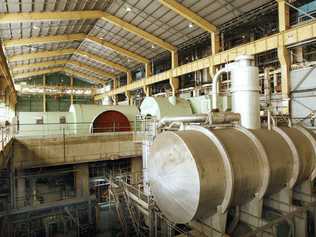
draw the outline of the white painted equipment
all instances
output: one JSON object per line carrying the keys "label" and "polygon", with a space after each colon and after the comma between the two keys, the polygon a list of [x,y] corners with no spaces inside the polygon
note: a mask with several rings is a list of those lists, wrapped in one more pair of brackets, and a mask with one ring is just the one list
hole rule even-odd
{"label": "white painted equipment", "polygon": [[150,115],[154,117],[158,120],[159,120],[164,117],[168,116],[169,117],[175,116],[192,115],[192,110],[190,104],[187,100],[179,98],[173,97],[168,98],[166,97],[146,97],[143,101],[140,107],[141,113],[142,115],[147,116],[145,115]]}
{"label": "white painted equipment", "polygon": [[218,94],[218,89],[220,76],[224,73],[231,72],[231,79],[232,107],[232,111],[241,115],[241,125],[246,128],[251,129],[255,129],[260,128],[260,115],[259,92],[260,91],[259,84],[259,75],[258,68],[254,64],[254,56],[243,55],[236,58],[235,62],[227,65],[223,68],[217,72],[213,79],[212,97],[213,103],[213,109],[218,108],[217,102]]}

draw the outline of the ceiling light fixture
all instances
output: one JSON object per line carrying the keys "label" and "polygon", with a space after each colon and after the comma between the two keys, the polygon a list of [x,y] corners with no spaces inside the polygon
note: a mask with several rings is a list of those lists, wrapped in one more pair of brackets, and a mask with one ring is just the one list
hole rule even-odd
{"label": "ceiling light fixture", "polygon": [[127,5],[126,10],[127,12],[131,12],[133,10],[128,6]]}
{"label": "ceiling light fixture", "polygon": [[188,27],[191,28],[193,28],[193,24],[191,23],[189,23]]}
{"label": "ceiling light fixture", "polygon": [[154,49],[155,47],[155,45],[151,45],[151,48]]}
{"label": "ceiling light fixture", "polygon": [[41,28],[39,27],[34,25],[32,28],[35,30],[39,30]]}

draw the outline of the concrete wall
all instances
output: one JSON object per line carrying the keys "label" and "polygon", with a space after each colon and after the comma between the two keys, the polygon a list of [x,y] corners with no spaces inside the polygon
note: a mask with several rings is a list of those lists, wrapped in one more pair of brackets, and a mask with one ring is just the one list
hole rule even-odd
{"label": "concrete wall", "polygon": [[133,140],[133,136],[130,132],[125,133],[123,132],[119,134],[110,133],[104,134],[96,134],[83,136],[79,135],[67,136],[63,137],[59,136],[49,138],[29,138],[19,137],[14,140],[14,150],[13,152],[15,167],[19,168],[42,167],[69,164],[85,163],[88,162],[119,159],[125,157],[130,157],[141,156],[141,144],[135,143]]}
{"label": "concrete wall", "polygon": [[[19,130],[18,135],[25,136],[43,136],[50,135],[63,134],[63,128],[66,134],[74,134],[75,132],[73,122],[74,124],[73,114],[68,112],[18,112],[19,126]],[[60,124],[60,117],[65,117],[68,124]],[[36,119],[43,117],[43,123],[45,123],[41,125],[36,123]]]}
{"label": "concrete wall", "polygon": [[136,115],[138,114],[138,110],[136,106],[123,106],[125,105],[118,106],[112,105],[114,106],[96,105],[79,105],[77,104],[70,107],[70,112],[74,114],[73,115],[75,125],[75,129],[77,134],[85,134],[90,133],[91,129],[91,126],[95,118],[103,112],[112,110],[120,112],[124,114],[128,119],[131,123],[134,123],[136,119]]}
{"label": "concrete wall", "polygon": [[[82,105],[76,104],[71,106],[69,112],[18,112],[19,122],[19,136],[42,136],[62,134],[64,129],[65,134],[90,134],[92,124],[95,118],[100,114],[105,111],[113,110],[118,111],[124,114],[128,119],[131,123],[132,127],[138,113],[138,109],[134,106],[115,106],[93,105]],[[43,117],[43,125],[36,124],[36,119],[40,118]],[[66,119],[66,124],[60,124],[60,119],[63,115]]]}

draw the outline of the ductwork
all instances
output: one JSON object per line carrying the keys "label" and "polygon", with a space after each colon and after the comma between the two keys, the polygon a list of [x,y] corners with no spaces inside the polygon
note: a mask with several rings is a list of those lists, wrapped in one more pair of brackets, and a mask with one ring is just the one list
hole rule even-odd
{"label": "ductwork", "polygon": [[212,107],[213,109],[217,109],[218,107],[218,102],[217,102],[219,91],[219,85],[220,79],[222,74],[228,73],[230,70],[225,65],[225,67],[216,72],[215,76],[213,77],[212,88]]}

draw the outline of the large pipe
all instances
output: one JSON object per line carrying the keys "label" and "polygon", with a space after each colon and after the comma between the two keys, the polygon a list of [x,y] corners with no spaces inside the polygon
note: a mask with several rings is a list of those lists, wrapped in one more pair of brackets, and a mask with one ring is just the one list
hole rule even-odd
{"label": "large pipe", "polygon": [[213,109],[217,109],[218,107],[218,103],[217,101],[219,92],[219,88],[220,76],[225,73],[228,73],[229,71],[228,67],[226,65],[225,67],[216,72],[216,73],[213,78],[212,87],[212,107]]}
{"label": "large pipe", "polygon": [[290,189],[306,180],[315,178],[316,142],[314,135],[302,127],[288,128],[276,128],[272,130],[262,129],[250,130],[243,128],[207,129],[200,126],[192,126],[183,131],[161,133],[154,142],[150,151],[149,170],[151,190],[159,208],[167,218],[176,223],[187,223],[191,221],[207,218],[219,211],[223,213],[229,208],[247,203],[255,197],[261,198],[278,192],[286,187]]}
{"label": "large pipe", "polygon": [[161,127],[166,125],[169,124],[176,122],[189,123],[200,123],[207,122],[208,120],[208,114],[197,114],[195,115],[175,116],[171,117],[163,117],[159,122],[158,127]]}

